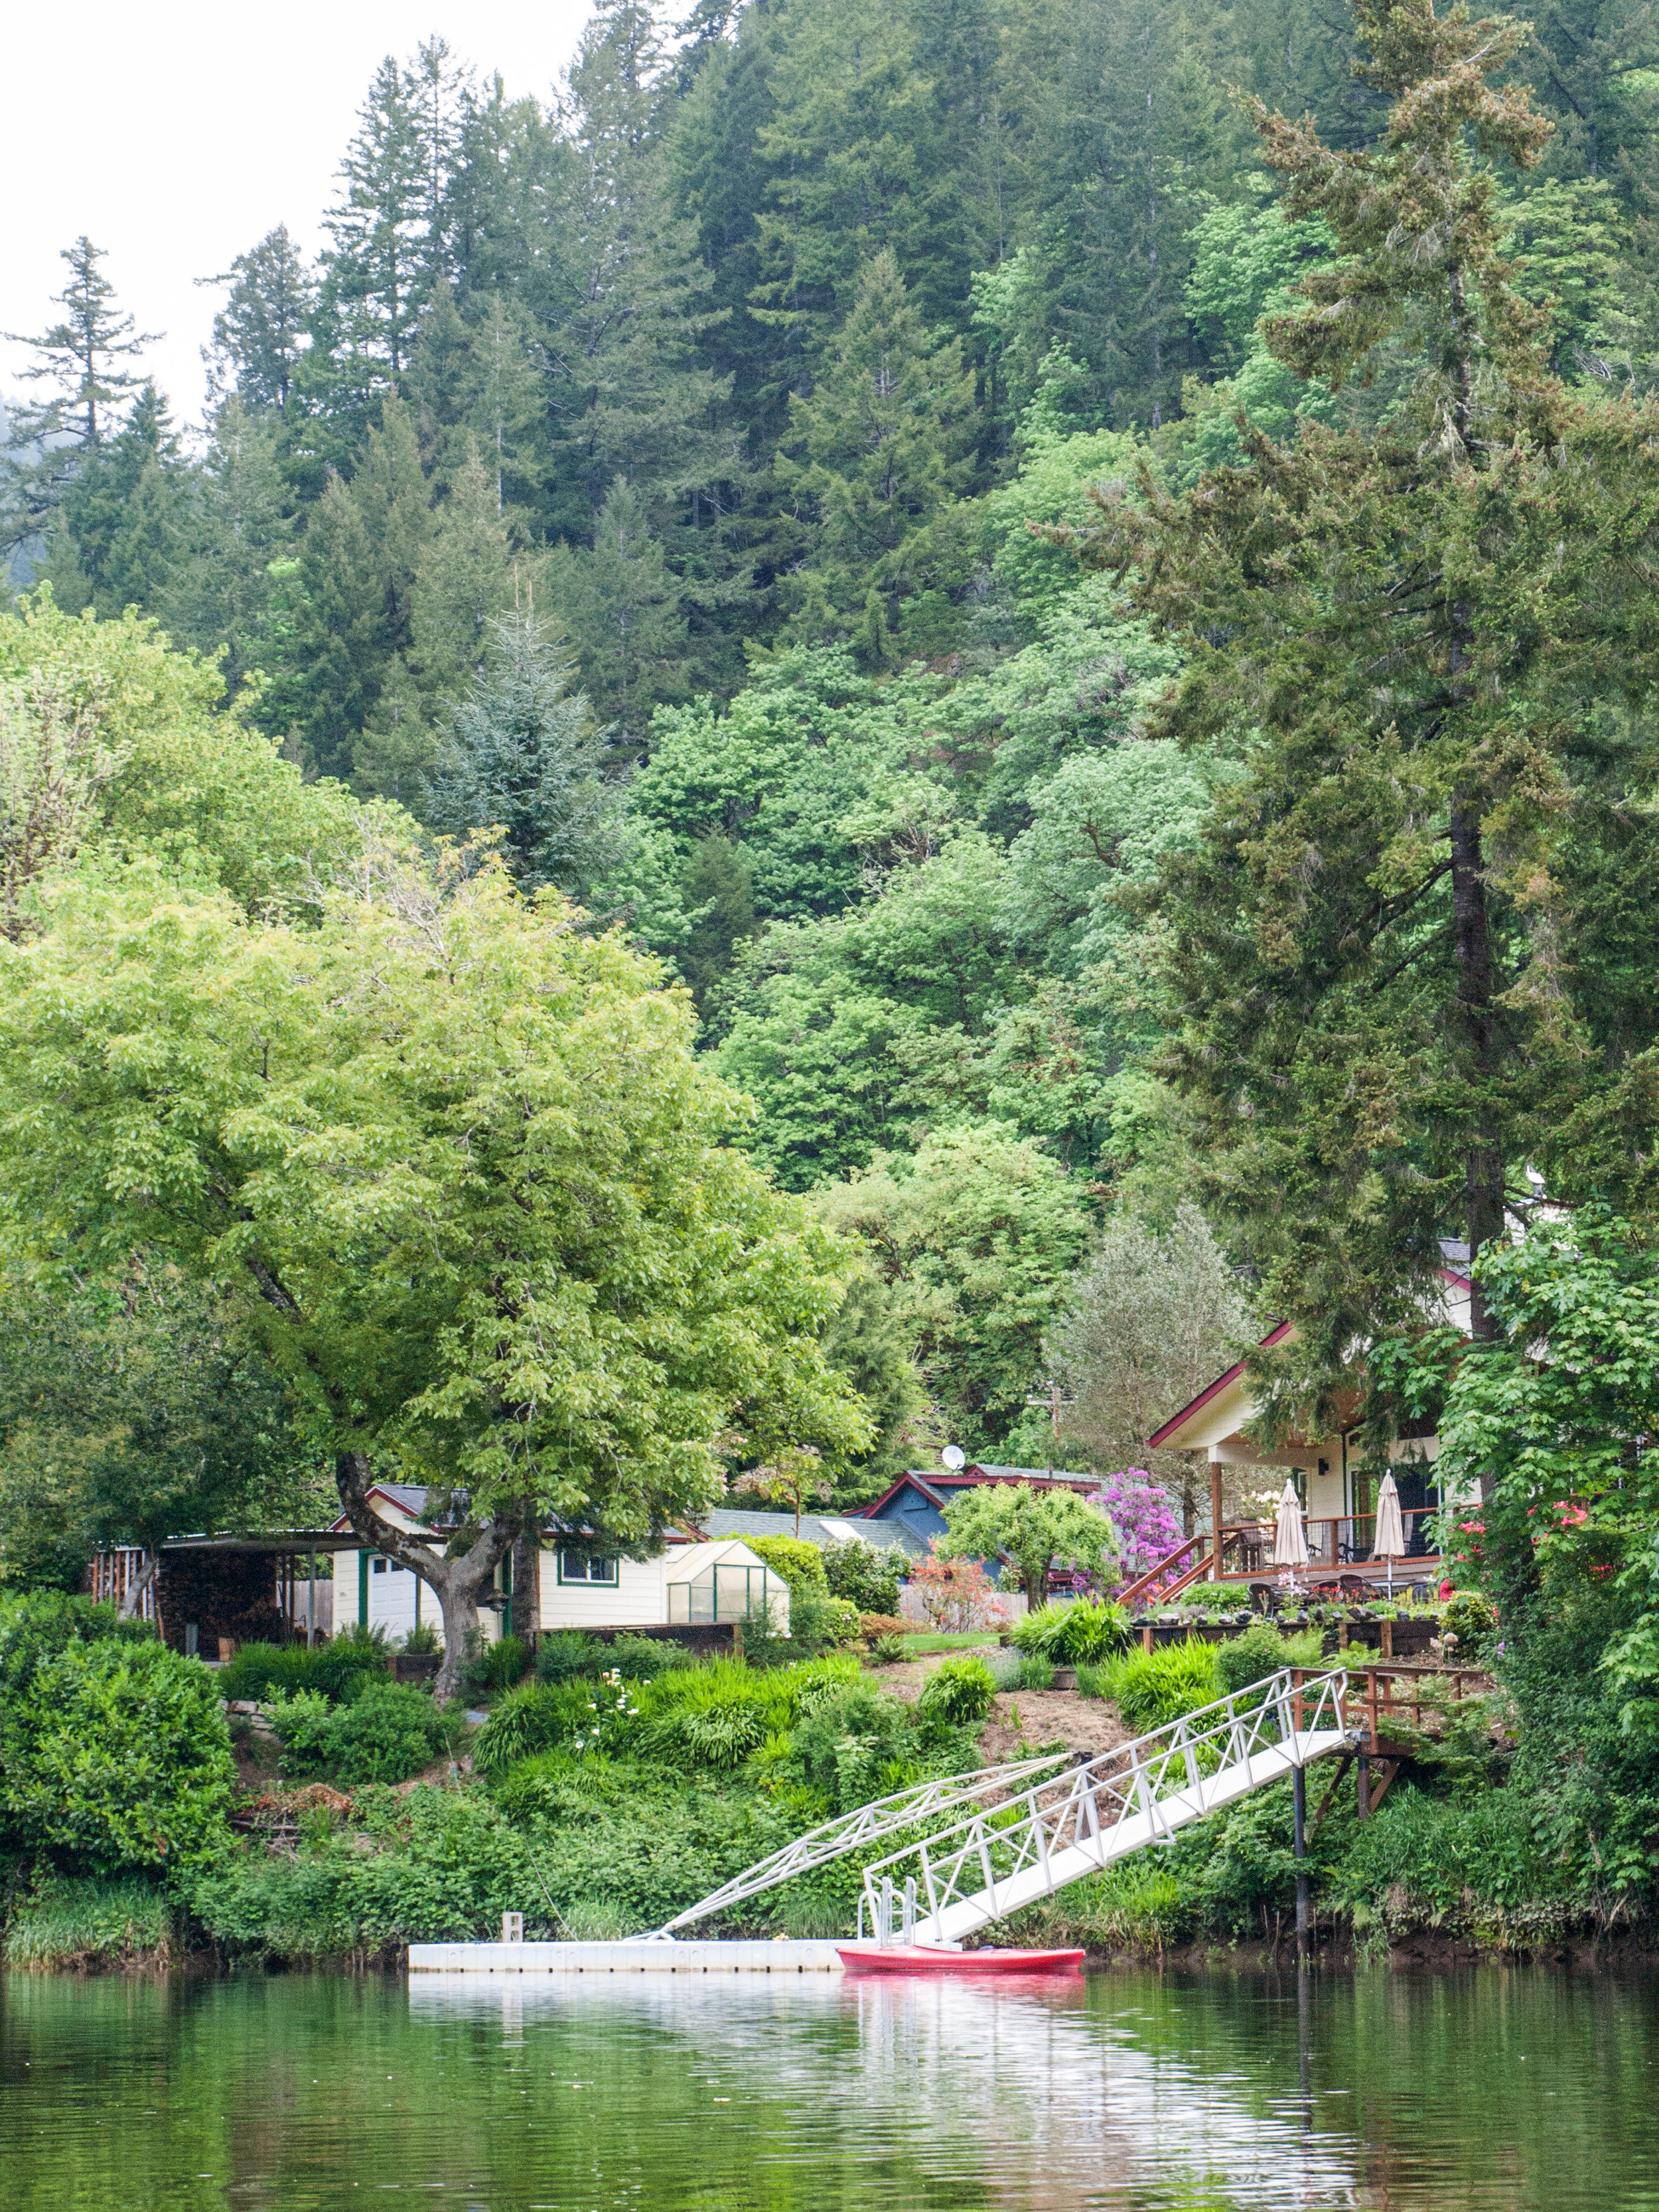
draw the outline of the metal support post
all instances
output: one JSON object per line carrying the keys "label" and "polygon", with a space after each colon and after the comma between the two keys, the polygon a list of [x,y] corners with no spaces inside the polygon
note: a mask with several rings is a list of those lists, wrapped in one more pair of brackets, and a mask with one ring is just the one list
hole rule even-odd
{"label": "metal support post", "polygon": [[1298,1960],[1306,1959],[1309,1947],[1309,1888],[1305,1863],[1306,1794],[1304,1769],[1298,1765],[1292,1775],[1294,1819],[1293,1851],[1297,1868],[1296,1911],[1297,1947]]}
{"label": "metal support post", "polygon": [[1370,1813],[1370,1762],[1369,1755],[1363,1749],[1357,1756],[1357,1817],[1362,1820],[1369,1819]]}

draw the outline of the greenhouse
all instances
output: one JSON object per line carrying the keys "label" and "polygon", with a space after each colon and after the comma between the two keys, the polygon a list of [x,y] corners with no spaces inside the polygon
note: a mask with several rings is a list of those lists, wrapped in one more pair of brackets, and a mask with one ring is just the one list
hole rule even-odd
{"label": "greenhouse", "polygon": [[767,1620],[775,1634],[789,1632],[789,1590],[782,1577],[739,1540],[728,1539],[694,1544],[669,1555],[666,1574],[667,1620],[670,1626],[694,1626]]}

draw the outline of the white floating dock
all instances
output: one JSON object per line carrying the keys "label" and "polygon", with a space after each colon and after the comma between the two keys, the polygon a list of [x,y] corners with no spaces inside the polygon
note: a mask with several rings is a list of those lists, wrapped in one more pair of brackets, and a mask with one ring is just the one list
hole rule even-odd
{"label": "white floating dock", "polygon": [[540,1942],[410,1944],[407,1956],[410,1973],[465,1973],[519,1977],[563,1973],[617,1975],[830,1974],[843,1971],[835,1942],[829,1941],[712,1941],[654,1943]]}

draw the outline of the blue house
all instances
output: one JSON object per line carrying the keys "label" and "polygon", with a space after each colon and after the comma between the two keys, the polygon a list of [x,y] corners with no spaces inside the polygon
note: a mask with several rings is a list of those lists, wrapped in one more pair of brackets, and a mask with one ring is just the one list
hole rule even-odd
{"label": "blue house", "polygon": [[1024,1485],[1036,1488],[1066,1487],[1082,1494],[1099,1488],[1097,1477],[1070,1472],[971,1463],[957,1470],[908,1471],[880,1498],[848,1516],[896,1524],[905,1532],[906,1548],[919,1556],[926,1554],[932,1537],[945,1533],[945,1506],[965,1490],[990,1484]]}

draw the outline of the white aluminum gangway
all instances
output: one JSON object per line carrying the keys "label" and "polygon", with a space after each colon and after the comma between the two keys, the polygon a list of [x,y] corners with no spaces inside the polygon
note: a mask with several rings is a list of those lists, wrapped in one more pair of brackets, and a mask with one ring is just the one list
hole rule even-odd
{"label": "white aluminum gangway", "polygon": [[773,1888],[798,1875],[866,1845],[968,1807],[1007,1802],[1012,1792],[1054,1775],[1073,1763],[1073,1754],[1060,1752],[913,1785],[819,1826],[738,1875],[652,1933],[629,1940],[638,1942],[671,1942],[678,1930]]}
{"label": "white aluminum gangway", "polygon": [[1345,1669],[1310,1677],[1287,1668],[1272,1678],[1018,1792],[993,1810],[980,1809],[866,1866],[860,1914],[860,1937],[867,1911],[878,1941],[892,1941],[895,1902],[902,1881],[903,1941],[954,1948],[969,1935],[1149,1844],[1170,1843],[1180,1830],[1220,1808],[1333,1753],[1355,1750],[1360,1740],[1344,1717]]}
{"label": "white aluminum gangway", "polygon": [[893,1940],[896,1899],[902,1897],[903,1940],[954,1948],[970,1933],[1149,1844],[1170,1843],[1182,1827],[1332,1753],[1354,1750],[1361,1739],[1345,1719],[1346,1670],[1310,1675],[1290,1668],[1092,1759],[1063,1752],[912,1787],[823,1825],[733,1879],[640,1942],[673,1942],[676,1931],[848,1852],[903,1832],[902,1846],[865,1867],[859,1926],[862,1938],[866,1917],[879,1941]]}

